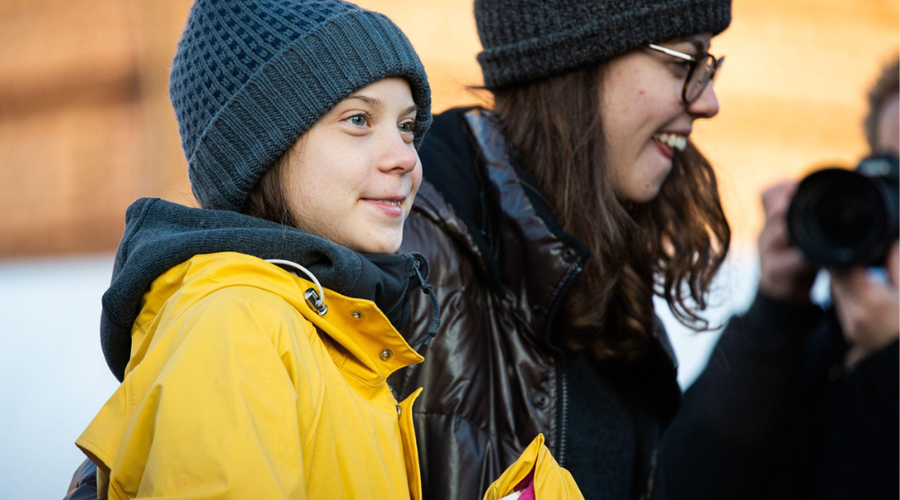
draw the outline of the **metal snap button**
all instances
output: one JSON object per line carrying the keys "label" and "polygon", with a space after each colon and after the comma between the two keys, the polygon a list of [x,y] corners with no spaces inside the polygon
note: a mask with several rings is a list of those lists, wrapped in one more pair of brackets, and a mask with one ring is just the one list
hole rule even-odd
{"label": "metal snap button", "polygon": [[396,410],[399,418],[400,415],[401,417],[402,411],[401,406],[399,405],[394,405],[396,406]]}
{"label": "metal snap button", "polygon": [[359,319],[363,316],[361,312],[357,310],[355,310],[351,312],[351,316],[355,319]]}
{"label": "metal snap button", "polygon": [[379,356],[383,361],[387,361],[391,358],[393,354],[391,350],[387,349],[383,349],[385,350],[382,350]]}
{"label": "metal snap button", "polygon": [[535,406],[540,409],[545,409],[549,406],[550,400],[549,396],[543,392],[536,392],[533,396],[532,401]]}

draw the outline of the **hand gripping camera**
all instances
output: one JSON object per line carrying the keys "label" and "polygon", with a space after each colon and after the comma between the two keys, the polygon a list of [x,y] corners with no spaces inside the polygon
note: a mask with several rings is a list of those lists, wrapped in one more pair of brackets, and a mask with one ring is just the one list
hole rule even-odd
{"label": "hand gripping camera", "polygon": [[892,243],[898,239],[898,191],[900,187],[900,175],[897,158],[891,155],[870,156],[862,160],[855,170],[828,168],[817,171],[803,179],[791,201],[788,212],[788,228],[793,242],[810,262],[819,266],[841,269],[857,265],[881,265]]}

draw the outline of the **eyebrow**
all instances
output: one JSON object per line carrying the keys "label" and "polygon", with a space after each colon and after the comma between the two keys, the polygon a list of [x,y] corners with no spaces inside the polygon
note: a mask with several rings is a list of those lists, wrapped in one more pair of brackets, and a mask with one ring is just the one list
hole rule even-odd
{"label": "eyebrow", "polygon": [[[372,97],[364,95],[359,94],[355,94],[348,97],[347,99],[356,99],[360,100],[369,105],[375,107],[383,107],[384,103],[379,99]],[[404,110],[401,114],[402,115],[413,113],[418,111],[418,107],[415,103]]]}
{"label": "eyebrow", "polygon": [[705,42],[701,39],[699,35],[693,35],[688,37],[688,41],[693,44],[698,51],[698,54],[703,54],[709,51],[709,47],[707,47]]}
{"label": "eyebrow", "polygon": [[379,107],[383,105],[382,101],[376,98],[371,97],[364,95],[357,95],[355,94],[348,97],[347,99],[357,99],[362,101],[372,106]]}
{"label": "eyebrow", "polygon": [[701,39],[699,34],[695,34],[687,36],[678,38],[673,40],[674,43],[690,43],[696,48],[698,55],[701,55],[708,52],[709,48],[706,47],[704,41]]}

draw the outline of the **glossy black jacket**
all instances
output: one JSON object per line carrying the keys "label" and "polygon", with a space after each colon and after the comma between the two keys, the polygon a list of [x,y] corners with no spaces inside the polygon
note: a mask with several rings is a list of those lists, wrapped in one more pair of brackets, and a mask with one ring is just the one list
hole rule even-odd
{"label": "glossy black jacket", "polygon": [[[488,112],[475,109],[449,111],[437,117],[420,150],[426,177],[406,225],[401,252],[419,251],[427,256],[432,266],[430,280],[440,300],[442,324],[438,335],[424,353],[427,361],[395,375],[391,382],[399,398],[421,386],[425,389],[414,410],[425,498],[460,500],[480,499],[485,489],[519,454],[538,433],[543,433],[555,458],[565,467],[570,440],[580,438],[567,432],[568,388],[565,353],[551,343],[553,320],[573,281],[577,278],[589,253],[583,244],[560,227],[530,176],[520,168],[496,118]],[[640,372],[646,374],[646,397],[655,409],[653,438],[646,442],[635,469],[634,498],[646,498],[655,492],[656,460],[661,434],[679,408],[681,393],[677,384],[675,358],[661,325],[656,339],[639,364]],[[410,325],[427,324],[431,310],[426,296],[412,297]]]}

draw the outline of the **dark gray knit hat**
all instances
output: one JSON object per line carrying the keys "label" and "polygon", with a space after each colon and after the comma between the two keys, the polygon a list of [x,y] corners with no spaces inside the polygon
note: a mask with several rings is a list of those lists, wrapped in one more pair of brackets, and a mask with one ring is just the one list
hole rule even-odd
{"label": "dark gray knit hat", "polygon": [[478,56],[487,89],[497,89],[507,86],[527,83],[604,61],[649,43],[656,43],[703,32],[720,33],[728,27],[731,19],[731,0],[474,0],[476,23],[483,50]]}
{"label": "dark gray knit hat", "polygon": [[170,96],[177,118],[194,194],[203,208],[240,210],[253,186],[291,145],[337,103],[364,86],[390,76],[402,76],[409,82],[418,111],[415,127],[415,143],[417,147],[431,122],[430,91],[423,65],[405,35],[385,16],[339,0],[195,0],[175,56],[170,79]]}

